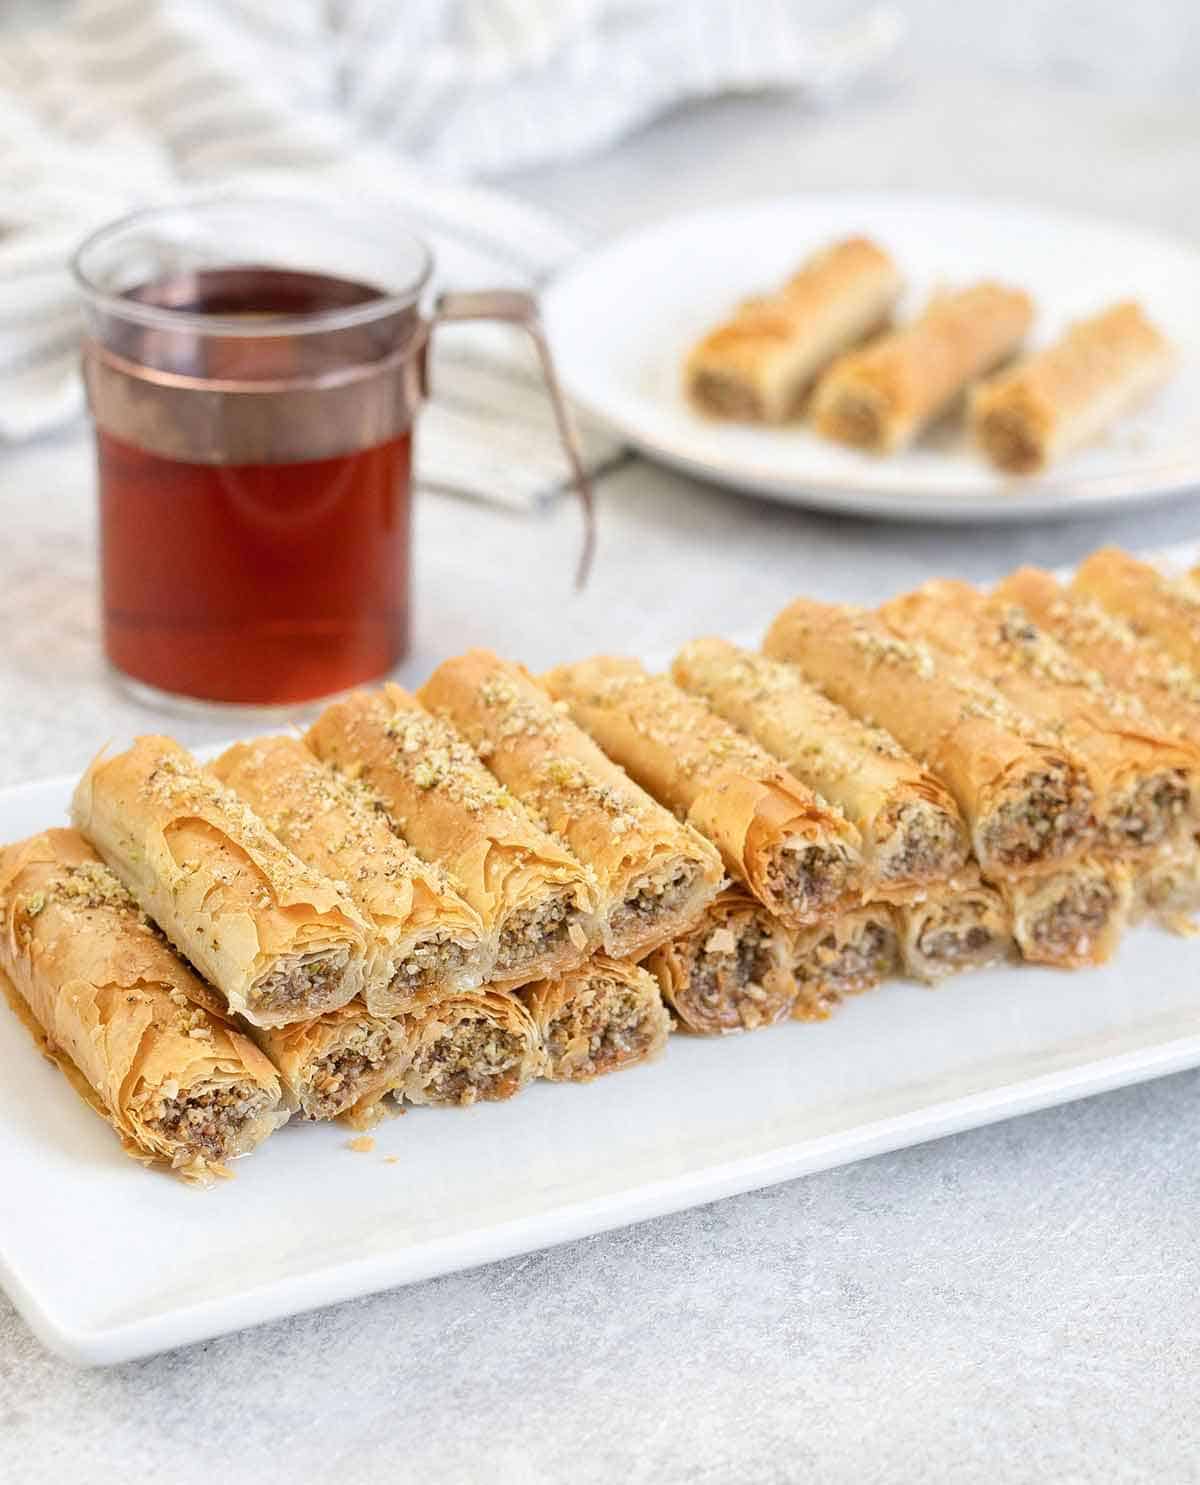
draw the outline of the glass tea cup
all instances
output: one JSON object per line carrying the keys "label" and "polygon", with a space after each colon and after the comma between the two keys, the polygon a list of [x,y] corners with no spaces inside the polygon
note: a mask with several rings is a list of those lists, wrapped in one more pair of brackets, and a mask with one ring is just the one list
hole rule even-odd
{"label": "glass tea cup", "polygon": [[82,244],[72,263],[85,308],[84,375],[97,441],[104,648],[125,683],[153,699],[292,708],[385,676],[406,654],[409,621],[412,443],[414,420],[426,388],[426,355],[431,329],[445,320],[490,319],[518,324],[533,336],[575,480],[590,522],[590,493],[532,297],[516,290],[441,295],[428,318],[419,302],[433,271],[429,248],[385,213],[324,210],[306,203],[266,197],[209,199],[138,212],[100,229]]}

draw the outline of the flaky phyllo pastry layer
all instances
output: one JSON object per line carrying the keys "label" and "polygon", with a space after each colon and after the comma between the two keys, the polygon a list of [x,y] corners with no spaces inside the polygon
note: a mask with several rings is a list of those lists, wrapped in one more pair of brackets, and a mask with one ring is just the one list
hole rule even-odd
{"label": "flaky phyllo pastry layer", "polygon": [[842,811],[861,834],[865,865],[863,892],[867,897],[905,892],[956,873],[966,861],[969,847],[965,828],[950,792],[884,731],[860,721],[808,683],[798,668],[737,647],[719,638],[695,640],[678,653],[671,672],[676,682],[757,741],[809,787]]}
{"label": "flaky phyllo pastry layer", "polygon": [[229,748],[209,769],[244,800],[285,845],[344,889],[368,925],[368,959],[363,995],[368,1010],[381,1017],[401,1012],[417,992],[459,990],[481,984],[490,971],[493,952],[478,912],[467,903],[441,867],[425,862],[392,831],[366,791],[318,760],[297,738],[273,735]]}
{"label": "flaky phyllo pastry layer", "polygon": [[885,603],[879,613],[893,631],[904,638],[922,640],[956,658],[1002,693],[1010,703],[1061,741],[1086,767],[1094,795],[1098,845],[1111,850],[1152,849],[1192,831],[1197,814],[1192,789],[1200,762],[1200,748],[1165,733],[1135,695],[1111,687],[1098,670],[1079,663],[1021,607],[985,596],[964,583],[937,581]]}
{"label": "flaky phyllo pastry layer", "polygon": [[0,965],[26,1010],[26,1022],[41,1035],[43,1047],[117,1131],[127,1152],[141,1161],[164,1161],[187,1179],[205,1182],[231,1159],[250,1150],[288,1118],[279,1077],[264,1055],[223,1016],[218,997],[183,963],[141,913],[131,896],[90,846],[75,831],[55,829],[0,851]]}
{"label": "flaky phyllo pastry layer", "polygon": [[671,1023],[655,977],[642,967],[598,954],[584,965],[555,980],[540,981],[518,992],[538,1028],[547,1058],[543,1076],[556,1081],[584,1081],[658,1056],[665,1046]]}
{"label": "flaky phyllo pastry layer", "polygon": [[932,887],[918,898],[895,908],[901,961],[908,974],[927,983],[934,983],[948,976],[990,964],[1008,953],[1013,941],[1011,912],[1001,889],[982,880],[977,868],[971,865],[946,882]]}
{"label": "flaky phyllo pastry layer", "polygon": [[824,924],[808,929],[798,935],[793,950],[793,970],[797,993],[791,1014],[797,1020],[821,1020],[827,1018],[846,996],[874,988],[895,971],[898,963],[898,943],[893,909],[885,903],[863,904]]}
{"label": "flaky phyllo pastry layer", "polygon": [[600,657],[553,670],[545,679],[551,693],[566,703],[575,721],[644,788],[718,846],[728,871],[770,910],[794,927],[811,923],[856,900],[862,887],[863,865],[859,832],[752,740],[662,676],[652,676],[635,660]]}
{"label": "flaky phyllo pastry layer", "polygon": [[284,1025],[343,1005],[362,990],[366,963],[367,926],[345,893],[287,849],[236,796],[199,767],[187,751],[168,737],[146,736],[123,754],[97,758],[85,773],[73,796],[72,819],[168,937],[223,995],[229,1009],[259,1027]]}
{"label": "flaky phyllo pastry layer", "polygon": [[886,325],[903,284],[899,273],[887,253],[865,238],[849,238],[814,254],[775,292],[744,301],[728,320],[710,332],[689,352],[684,371],[684,389],[695,407],[709,416],[751,421],[778,423],[795,416],[816,377],[832,358]]}
{"label": "flaky phyllo pastry layer", "polygon": [[741,887],[729,887],[709,906],[697,927],[650,954],[645,967],[656,976],[663,998],[686,1030],[707,1035],[751,1030],[774,1023],[787,1014],[795,998],[792,932]]}
{"label": "flaky phyllo pastry layer", "polygon": [[639,958],[695,921],[721,885],[724,871],[716,849],[641,789],[598,746],[524,669],[483,650],[474,650],[439,667],[421,690],[420,699],[431,712],[446,717],[476,750],[491,771],[548,832],[564,841],[579,860],[587,862],[595,878],[604,949],[611,958]]}
{"label": "flaky phyllo pastry layer", "polygon": [[396,830],[423,859],[442,865],[466,901],[479,915],[492,946],[492,975],[510,987],[564,971],[583,961],[602,936],[595,874],[541,827],[510,791],[497,781],[455,729],[443,719],[434,717],[399,686],[389,685],[376,692],[359,692],[327,708],[308,733],[308,747],[348,778],[364,786],[382,805]]}
{"label": "flaky phyllo pastry layer", "polygon": [[468,1106],[478,1101],[496,1101],[510,1098],[546,1069],[546,1057],[537,1026],[518,994],[487,992],[423,997],[404,1019],[408,1058],[405,1074],[396,1092],[411,1103]]}
{"label": "flaky phyllo pastry layer", "polygon": [[959,664],[921,642],[901,639],[876,616],[856,607],[798,599],[774,620],[763,647],[770,656],[795,663],[817,686],[859,718],[883,726],[947,787],[966,821],[975,858],[985,871],[1008,876],[1079,855],[1092,839],[1094,792],[1085,764],[1052,731],[1023,715],[997,690]]}

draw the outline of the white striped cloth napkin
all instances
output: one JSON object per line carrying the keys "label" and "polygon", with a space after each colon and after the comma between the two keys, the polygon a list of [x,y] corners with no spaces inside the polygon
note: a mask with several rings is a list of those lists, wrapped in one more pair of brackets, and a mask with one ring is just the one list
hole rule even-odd
{"label": "white striped cloth napkin", "polygon": [[[31,437],[78,418],[83,406],[75,359],[80,319],[65,263],[85,232],[133,207],[219,187],[398,203],[435,251],[440,288],[535,287],[580,246],[559,224],[495,191],[451,182],[598,147],[683,98],[728,90],[803,84],[822,96],[857,75],[891,49],[900,31],[894,11],[878,8],[845,32],[814,42],[799,23],[797,0],[424,0],[420,5],[377,0],[80,0],[58,26],[0,34],[0,441]],[[434,399],[423,414],[417,473],[420,484],[527,508],[565,485],[565,467],[535,363],[514,332],[453,326],[433,353]],[[594,469],[618,451],[597,429],[581,428],[586,463]]]}

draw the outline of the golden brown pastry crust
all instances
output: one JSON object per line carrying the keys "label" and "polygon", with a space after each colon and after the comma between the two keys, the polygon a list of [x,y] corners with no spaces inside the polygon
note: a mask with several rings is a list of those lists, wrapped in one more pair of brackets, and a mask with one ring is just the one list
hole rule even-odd
{"label": "golden brown pastry crust", "polygon": [[359,1128],[373,1121],[382,1098],[399,1085],[412,1057],[402,1018],[374,1016],[360,999],[309,1021],[254,1032],[254,1038],[278,1072],[304,1119],[327,1120],[343,1117]]}
{"label": "golden brown pastry crust", "polygon": [[791,1016],[799,1020],[824,1020],[850,995],[873,989],[896,970],[899,962],[896,923],[892,906],[882,903],[868,903],[855,908],[827,923],[807,930],[797,936],[794,948],[793,971],[798,989]]}
{"label": "golden brown pastry crust", "polygon": [[501,1101],[512,1097],[546,1069],[546,1056],[536,1024],[518,995],[485,990],[481,992],[421,997],[417,1007],[404,1018],[408,1061],[396,1095],[414,1104],[469,1106],[478,1101]]}
{"label": "golden brown pastry crust", "polygon": [[349,1002],[363,988],[368,928],[346,895],[281,844],[236,796],[203,771],[188,752],[170,738],[145,735],[123,754],[95,759],[82,778],[72,801],[72,819],[170,939],[224,996],[229,1008],[256,1026],[275,1026],[306,1019]]}
{"label": "golden brown pastry crust", "polygon": [[1000,884],[1012,915],[1014,936],[1023,958],[1030,962],[1071,969],[1104,964],[1115,952],[1129,917],[1132,898],[1132,874],[1127,863],[1095,855],[1070,864],[1060,871],[1032,878],[1011,879]]}
{"label": "golden brown pastry crust", "polygon": [[795,663],[818,686],[857,717],[884,727],[948,787],[966,821],[977,860],[991,873],[1009,874],[1044,867],[1082,852],[1091,838],[1092,793],[1084,767],[1057,740],[1016,712],[998,692],[923,644],[899,640],[876,616],[856,607],[798,599],[776,618],[763,645],[768,655]]}
{"label": "golden brown pastry crust", "polygon": [[1155,640],[1140,637],[1126,620],[1108,611],[1093,599],[1067,590],[1050,571],[1023,566],[993,588],[993,599],[1023,608],[1035,622],[1053,636],[1079,664],[1098,671],[1114,689],[1135,695],[1157,725],[1177,740],[1193,746],[1200,737],[1200,677],[1165,651]]}
{"label": "golden brown pastry crust", "polygon": [[235,791],[292,852],[342,887],[369,925],[369,959],[362,999],[373,1016],[391,1016],[403,1011],[416,993],[427,990],[439,993],[478,986],[490,969],[493,952],[478,912],[468,905],[439,867],[426,863],[392,831],[364,791],[319,761],[296,737],[268,736],[231,747],[208,767],[217,780]]}
{"label": "golden brown pastry crust", "polygon": [[718,890],[725,875],[719,854],[704,838],[657,803],[600,750],[522,667],[502,660],[488,650],[475,650],[440,665],[421,690],[418,697],[435,715],[444,715],[477,751],[491,771],[515,795],[546,830],[564,841],[595,876],[605,952],[612,958],[640,958],[696,921]]}
{"label": "golden brown pastry crust", "polygon": [[1126,300],[1069,327],[1060,339],[1019,365],[975,387],[970,398],[969,421],[973,437],[991,462],[1001,469],[1022,475],[1037,472],[1052,460],[1095,437],[1120,416],[1155,391],[1169,377],[1176,358],[1166,338],[1148,321],[1138,303]]}
{"label": "golden brown pastry crust", "polygon": [[654,976],[638,965],[600,954],[560,979],[537,982],[517,992],[536,1023],[547,1056],[543,1076],[554,1081],[584,1081],[656,1058],[663,1050],[672,1024]]}
{"label": "golden brown pastry crust", "polygon": [[861,722],[806,681],[798,668],[714,638],[692,641],[677,655],[671,672],[677,684],[703,700],[729,722],[754,738],[795,776],[844,813],[862,837],[866,869],[863,897],[902,895],[960,870],[970,849],[962,819],[950,792],[884,731]]}
{"label": "golden brown pastry crust", "polygon": [[1110,851],[1148,851],[1191,830],[1198,806],[1193,794],[1200,752],[1159,729],[1136,697],[1111,687],[1097,670],[1079,664],[1021,608],[988,598],[965,583],[936,580],[884,604],[878,612],[894,633],[907,640],[923,640],[960,661],[1002,693],[1012,705],[1057,736],[1087,766],[1094,790],[1099,846]]}
{"label": "golden brown pastry crust", "polygon": [[703,1035],[727,1034],[771,1025],[787,1014],[796,997],[796,983],[792,972],[793,934],[751,895],[737,886],[726,888],[708,908],[702,921],[687,933],[651,953],[644,965],[656,977],[663,997],[685,1030]]}
{"label": "golden brown pastry crust", "polygon": [[730,319],[707,334],[691,351],[684,366],[684,388],[693,405],[707,415],[744,421],[783,422],[797,413],[816,376],[831,359],[886,325],[902,287],[902,278],[888,254],[869,240],[857,236],[834,244],[811,257],[777,292],[745,301]]}
{"label": "golden brown pastry crust", "polygon": [[837,360],[819,381],[813,400],[813,420],[816,431],[829,438],[877,453],[890,453],[910,442],[965,391],[968,384],[1012,355],[1029,329],[1034,305],[1025,292],[987,281],[960,291],[936,296],[915,322]]}
{"label": "golden brown pastry crust", "polygon": [[1125,620],[1139,637],[1151,639],[1200,678],[1200,587],[1188,579],[1170,579],[1148,564],[1112,546],[1093,553],[1079,565],[1071,585],[1072,593],[1092,598],[1108,611]]}
{"label": "golden brown pastry crust", "polygon": [[459,734],[442,719],[432,717],[414,697],[391,683],[377,692],[358,692],[328,707],[309,731],[307,744],[319,757],[359,781],[379,800],[403,838],[427,861],[440,863],[482,920],[496,946],[493,975],[510,987],[562,972],[584,961],[601,936],[593,875],[539,827],[518,800],[493,777]]}
{"label": "golden brown pastry crust", "polygon": [[908,974],[927,983],[935,983],[950,975],[985,966],[1003,957],[1013,945],[1011,912],[1000,888],[983,881],[976,866],[970,865],[947,883],[930,888],[921,899],[897,906],[896,915],[902,962]]}
{"label": "golden brown pastry crust", "polygon": [[279,1078],[265,1056],[223,1015],[220,1001],[173,952],[142,915],[131,896],[77,831],[54,829],[0,850],[0,965],[44,1039],[42,1045],[119,1134],[125,1152],[146,1163],[164,1160],[184,1178],[204,1184],[231,1158],[249,1151],[287,1119]]}
{"label": "golden brown pastry crust", "polygon": [[761,748],[663,676],[651,676],[638,662],[608,656],[559,667],[545,678],[552,695],[566,702],[575,721],[642,786],[717,845],[728,870],[780,918],[796,927],[819,921],[856,902],[862,881],[861,841],[856,830]]}

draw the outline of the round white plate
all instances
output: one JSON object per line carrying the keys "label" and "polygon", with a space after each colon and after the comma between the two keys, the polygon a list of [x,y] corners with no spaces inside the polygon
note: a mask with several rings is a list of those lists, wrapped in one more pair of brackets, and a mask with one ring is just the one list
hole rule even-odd
{"label": "round white plate", "polygon": [[[581,407],[644,453],[707,479],[805,506],[929,521],[1052,518],[1145,501],[1200,487],[1200,250],[1181,240],[1114,223],[1012,203],[894,193],[832,192],[744,203],[670,219],[581,256],[550,285],[542,298],[545,319],[563,384]],[[909,280],[901,316],[914,312],[935,288],[991,276],[1026,287],[1039,306],[1031,344],[1047,343],[1069,322],[1121,298],[1136,297],[1182,353],[1175,377],[1147,406],[1124,419],[1104,441],[1066,458],[1043,476],[1022,479],[995,473],[969,445],[959,429],[943,429],[901,454],[880,459],[821,440],[801,425],[769,429],[718,422],[694,414],[681,394],[680,367],[688,346],[744,296],[781,282],[807,254],[834,239],[861,232],[891,250]]]}

